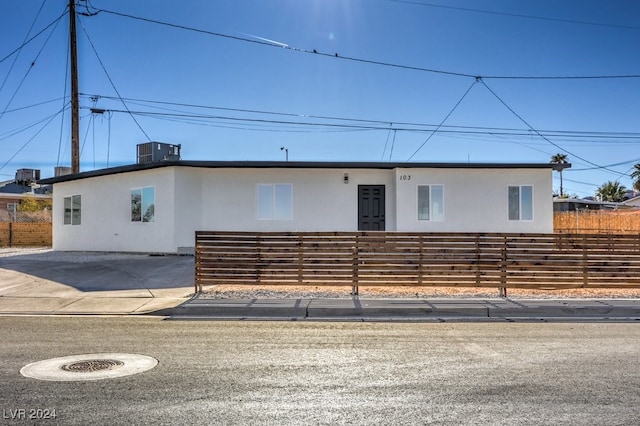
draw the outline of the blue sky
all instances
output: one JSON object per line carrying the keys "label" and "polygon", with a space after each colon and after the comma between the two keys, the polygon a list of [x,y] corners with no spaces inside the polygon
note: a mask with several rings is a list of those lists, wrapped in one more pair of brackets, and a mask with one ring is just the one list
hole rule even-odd
{"label": "blue sky", "polygon": [[[183,160],[284,160],[283,145],[292,161],[546,162],[554,153],[565,152],[574,166],[564,173],[565,193],[590,196],[602,182],[618,180],[630,188],[629,168],[640,161],[640,3],[633,0],[596,1],[418,0],[274,0],[158,1],[93,0],[79,2],[77,11],[98,14],[79,17],[78,30],[81,124],[81,171],[135,162],[135,145],[149,140],[181,144]],[[23,43],[64,14],[67,0],[27,0],[0,2],[0,180],[11,180],[17,168],[41,168],[43,177],[52,176],[55,165],[70,165],[70,135],[67,74],[68,14],[16,52]],[[637,76],[630,78],[546,79],[538,77],[580,77]],[[104,114],[91,114],[91,108],[104,109]]]}

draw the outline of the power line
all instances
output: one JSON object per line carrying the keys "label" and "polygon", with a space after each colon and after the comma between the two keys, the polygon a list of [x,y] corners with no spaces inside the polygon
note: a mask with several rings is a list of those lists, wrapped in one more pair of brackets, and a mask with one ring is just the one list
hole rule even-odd
{"label": "power line", "polygon": [[456,104],[444,118],[441,122],[428,137],[415,151],[406,161],[410,161],[422,148],[436,133],[439,129],[444,123],[453,113],[462,102],[468,94],[478,81],[477,78],[469,87],[463,95]]}
{"label": "power line", "polygon": [[[82,29],[94,53],[112,87],[121,101],[125,109],[128,111],[130,110],[122,98],[113,81],[110,76],[95,47],[92,41],[87,32],[85,27],[80,19],[77,19],[80,23]],[[131,117],[148,141],[151,141],[151,139],[134,116],[130,113]]]}
{"label": "power line", "polygon": [[60,97],[58,98],[52,99],[44,101],[39,102],[34,104],[18,107],[4,111],[5,114],[19,111],[27,109],[32,108],[50,103],[59,101],[63,99],[64,98]]}
{"label": "power line", "polygon": [[[572,172],[579,171],[587,171],[596,170],[604,168],[613,167],[630,164],[635,164],[639,162],[640,162],[640,158],[636,158],[636,159],[620,162],[603,166],[588,168],[575,169],[571,169]],[[624,174],[626,175],[628,172]]]}
{"label": "power line", "polygon": [[[14,59],[3,81],[0,85],[0,91],[1,93],[10,75],[18,59],[22,50],[22,47],[14,57]],[[47,0],[43,0],[43,1],[35,17],[24,38],[23,43],[25,43],[29,36]],[[6,113],[6,108],[5,111]]]}
{"label": "power line", "polygon": [[[569,182],[574,183],[591,186],[596,187],[597,187],[600,185],[587,182],[573,180],[571,179],[564,178],[565,181]],[[569,170],[571,170],[570,168]]]}
{"label": "power line", "polygon": [[[612,134],[605,132],[578,132],[574,136],[568,131],[553,131],[557,134],[547,134],[535,129],[512,109],[487,86],[488,90],[495,96],[515,115],[529,128],[525,131],[518,129],[508,129],[474,128],[466,126],[450,126],[451,129],[444,129],[444,122],[459,105],[472,86],[445,119],[433,129],[404,127],[399,127],[387,121],[356,119],[350,119],[339,117],[313,116],[309,115],[229,108],[171,102],[140,100],[138,101],[157,104],[221,110],[257,114],[280,115],[304,119],[308,121],[279,120],[221,115],[215,115],[184,113],[174,112],[170,113],[162,112],[104,109],[110,112],[118,112],[176,121],[184,119],[209,120],[220,120],[232,122],[241,122],[259,125],[271,125],[304,126],[318,128],[330,128],[356,131],[383,130],[389,132],[405,131],[414,132],[428,132],[432,133],[419,149],[436,133],[443,133],[477,135],[481,134],[493,136],[530,136],[534,134],[538,136],[543,140],[559,149],[600,169],[620,175],[617,171],[612,170],[607,166],[601,166],[587,160],[567,150],[548,138],[554,136],[584,138],[588,137],[613,138]],[[322,119],[332,119],[340,122],[328,123],[307,120],[313,117],[322,117]],[[617,137],[623,138],[638,139],[638,135],[630,133],[623,133]],[[412,125],[428,126],[424,124],[412,123]],[[239,128],[235,126],[217,126],[222,127]],[[469,129],[490,129],[488,130],[467,130]],[[120,99],[111,97],[103,97],[109,99]],[[255,130],[251,129],[242,128],[246,130]],[[204,124],[200,122],[194,124]],[[466,130],[456,130],[462,128]]]}
{"label": "power line", "polygon": [[[192,113],[147,111],[141,110],[127,110],[104,108],[106,112],[130,114],[163,120],[183,122],[187,124],[208,125],[213,121],[251,124],[257,126],[262,126],[262,129],[249,128],[226,124],[213,126],[220,128],[229,128],[241,130],[251,130],[293,132],[289,129],[266,129],[265,126],[286,126],[305,127],[312,131],[381,131],[390,132],[388,130],[418,133],[433,133],[435,125],[423,125],[430,128],[404,127],[398,126],[394,123],[392,127],[377,124],[356,124],[341,122],[322,122],[306,120],[302,121],[282,120],[222,115],[196,114]],[[534,134],[530,131],[521,131],[517,132],[493,130],[459,130],[469,128],[462,126],[451,126],[446,130],[444,125],[435,132],[439,134],[447,134],[463,136],[477,136],[484,135],[494,137],[530,137]],[[547,138],[555,136],[552,134],[547,134],[537,131]],[[576,139],[589,137],[585,135],[576,135]],[[564,134],[564,138],[572,136]],[[634,140],[628,142],[640,143]],[[510,143],[523,144],[514,141]]]}
{"label": "power line", "polygon": [[[141,105],[147,104],[176,106],[187,108],[206,109],[241,113],[288,117],[303,119],[329,120],[339,122],[376,124],[381,126],[371,126],[366,129],[377,130],[416,131],[420,132],[431,131],[438,125],[424,123],[342,117],[249,109],[206,105],[134,98],[121,98],[129,103]],[[565,130],[540,129],[539,132],[549,137],[560,137],[576,139],[612,139],[629,140],[629,143],[640,143],[640,133],[626,132]],[[437,132],[442,133],[521,136],[531,136],[533,133],[531,129],[495,127],[448,125],[443,124]],[[96,97],[103,99],[121,101],[118,97],[81,93],[80,95],[89,98]],[[221,118],[220,116],[211,116],[196,114],[184,114],[185,117],[202,118],[214,117]],[[182,110],[172,109],[165,110],[175,112],[183,112]],[[284,122],[274,121],[274,123],[282,124]],[[295,122],[285,122],[290,125]]]}
{"label": "power line", "polygon": [[[53,114],[55,115],[51,115],[30,124],[24,125],[23,127],[0,134],[0,141],[7,139],[23,132],[57,115],[58,113]],[[63,112],[69,106],[67,102],[62,108]]]}
{"label": "power line", "polygon": [[0,112],[0,121],[15,98],[19,91],[29,74],[36,64],[45,47],[51,38],[54,32],[57,25],[60,21],[58,20],[54,26],[38,52],[18,85],[7,103],[7,104],[2,112]]}
{"label": "power line", "polygon": [[458,77],[492,79],[548,80],[617,79],[640,79],[640,74],[595,75],[579,76],[581,75],[567,76],[509,76],[491,75],[483,76],[477,73],[448,71],[409,65],[400,64],[363,58],[352,57],[341,55],[337,53],[327,53],[321,52],[315,49],[309,49],[297,48],[284,43],[274,42],[263,39],[254,39],[205,30],[127,14],[103,9],[96,9],[95,15],[102,12],[113,15],[183,30],[244,42],[301,53],[310,54],[341,60],[414,71],[425,72]]}
{"label": "power line", "polygon": [[65,11],[57,18],[41,30],[28,40],[12,51],[0,60],[0,63],[4,62],[7,59],[16,53],[20,51],[23,47],[27,45],[48,29],[53,25],[57,24],[68,12],[65,6]]}
{"label": "power line", "polygon": [[[365,126],[354,126],[342,124],[330,123],[311,123],[276,120],[267,120],[261,119],[195,114],[184,114],[143,111],[110,109],[104,109],[103,111],[109,113],[122,113],[145,116],[150,118],[163,119],[171,121],[180,121],[185,118],[189,119],[208,120],[226,120],[234,122],[243,122],[258,125],[287,125],[304,126],[308,127],[313,126],[319,127],[327,126],[331,128],[346,129],[353,131],[384,131],[389,132],[389,127]],[[603,166],[596,165],[595,169],[605,170],[621,176],[627,176],[609,168],[616,164]],[[217,127],[246,130],[258,130],[248,128],[229,125],[217,125]],[[393,128],[393,143],[395,143],[396,132],[403,129]],[[542,153],[549,154],[548,152],[537,149],[530,148]],[[206,125],[203,121],[195,123],[189,122],[193,124]],[[281,132],[284,130],[269,130],[261,129],[261,131],[276,131]],[[582,158],[570,152],[568,153],[580,159]],[[515,141],[506,141],[510,143],[522,144]],[[570,171],[581,171],[582,169],[573,169]],[[493,133],[484,133],[493,136],[497,136]],[[417,131],[414,129],[404,129],[408,131]],[[593,164],[593,163],[583,159],[583,161]],[[499,136],[513,136],[508,134]],[[432,132],[434,130],[422,130]]]}
{"label": "power line", "polygon": [[579,159],[591,165],[613,173],[619,176],[621,173],[613,170],[606,167],[601,166],[565,149],[542,134],[538,131],[532,126],[521,116],[514,110],[500,97],[482,80],[479,80],[496,99],[501,103],[516,117],[540,137],[555,147],[568,154],[575,158]]}
{"label": "power line", "polygon": [[389,162],[392,158],[394,149],[396,138],[397,133],[394,129],[393,136],[390,152],[389,155]]}
{"label": "power line", "polygon": [[55,114],[53,114],[45,124],[30,138],[15,152],[15,154],[10,157],[5,163],[0,166],[0,171],[5,167],[23,150],[47,127],[57,116],[63,113],[66,108],[66,106],[60,110]]}
{"label": "power line", "polygon": [[[156,24],[189,31],[196,32],[208,35],[256,44],[274,47],[285,47],[282,44],[275,44],[269,41],[258,39],[254,39],[243,37],[230,35],[222,33],[199,29],[182,25],[165,22],[148,18],[140,17],[104,9],[96,9],[96,12],[92,15],[96,15],[102,12],[114,15]],[[286,47],[292,50],[294,49],[287,45]]]}
{"label": "power line", "polygon": [[[297,129],[293,127],[269,127],[259,124],[248,123],[243,126],[237,124],[222,122],[212,122],[204,120],[190,120],[182,118],[158,116],[152,116],[144,115],[148,118],[172,122],[177,122],[191,125],[195,125],[219,128],[220,129],[227,129],[262,132],[279,133],[316,133],[359,132],[378,131],[374,128],[369,129],[365,128],[360,129],[340,128],[330,128],[324,129],[320,127],[313,128],[309,127],[305,129]],[[108,112],[125,112],[123,111],[104,110]]]}
{"label": "power line", "polygon": [[[381,161],[384,157],[384,155],[387,149],[388,144],[390,136],[392,131],[393,123],[388,123],[390,124],[385,143],[382,153],[381,157]],[[394,134],[395,136],[395,131]]]}
{"label": "power line", "polygon": [[296,121],[279,120],[252,118],[235,117],[229,116],[214,115],[173,113],[144,111],[109,109],[105,109],[105,111],[143,116],[156,117],[183,118],[192,118],[212,120],[227,120],[233,122],[245,122],[267,124],[310,126],[337,128],[344,128],[360,130],[380,130],[380,127],[375,126],[355,125],[332,123],[320,123]]}
{"label": "power line", "polygon": [[614,28],[637,30],[640,30],[640,27],[628,25],[613,24],[590,21],[585,21],[570,19],[557,18],[523,14],[485,10],[481,9],[469,8],[444,5],[405,0],[385,0],[389,2],[401,3],[428,7],[462,11],[495,15],[513,17],[548,21],[555,22],[576,24]]}

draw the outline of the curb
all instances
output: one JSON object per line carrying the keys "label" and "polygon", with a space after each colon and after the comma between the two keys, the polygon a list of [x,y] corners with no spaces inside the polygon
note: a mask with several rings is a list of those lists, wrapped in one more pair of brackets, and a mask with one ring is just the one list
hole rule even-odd
{"label": "curb", "polygon": [[353,298],[349,299],[205,299],[195,298],[176,307],[153,312],[152,314],[166,316],[172,319],[220,319],[233,320],[242,319],[265,320],[306,320],[387,321],[452,320],[532,320],[548,319],[563,320],[640,320],[640,300],[522,300],[500,299],[460,299],[430,300],[378,299],[374,300]]}
{"label": "curb", "polygon": [[297,299],[293,300],[283,299],[269,299],[261,300],[257,299],[247,300],[222,299],[218,300],[212,299],[201,299],[195,298],[175,307],[156,311],[150,314],[156,315],[174,317],[199,317],[242,318],[247,317],[270,318],[274,317],[295,318],[303,318],[307,316],[308,306],[311,301],[310,299]]}

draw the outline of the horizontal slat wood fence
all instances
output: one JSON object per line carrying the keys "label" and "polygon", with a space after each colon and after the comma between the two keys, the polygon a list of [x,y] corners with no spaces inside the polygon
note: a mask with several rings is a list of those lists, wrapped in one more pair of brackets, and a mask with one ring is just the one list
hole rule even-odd
{"label": "horizontal slat wood fence", "polygon": [[196,236],[195,263],[196,267],[196,292],[201,292],[203,286],[227,284],[258,285],[369,286],[442,286],[552,289],[575,288],[611,288],[640,287],[640,235],[558,234],[484,234],[373,232],[306,232],[302,233],[274,232],[213,232],[197,231]]}

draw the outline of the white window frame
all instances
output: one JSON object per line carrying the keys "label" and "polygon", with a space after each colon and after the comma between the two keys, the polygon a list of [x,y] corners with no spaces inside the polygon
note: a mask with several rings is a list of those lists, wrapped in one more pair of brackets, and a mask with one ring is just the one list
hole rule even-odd
{"label": "white window frame", "polygon": [[[515,221],[530,222],[534,220],[534,199],[535,201],[534,192],[534,185],[509,185],[507,188],[507,215],[509,221]],[[512,188],[518,188],[518,218],[511,218],[511,200],[510,193]],[[523,202],[523,188],[530,188],[531,199],[530,200],[530,218],[523,218],[523,206],[525,205]]]}
{"label": "white window frame", "polygon": [[[256,216],[258,220],[289,221],[293,219],[293,184],[289,183],[272,183],[266,184],[262,183],[256,185]],[[279,195],[279,190],[287,189],[286,197],[282,198],[283,193]],[[287,203],[287,205],[282,205],[282,203]],[[271,197],[264,199],[262,197]]]}
{"label": "white window frame", "polygon": [[[155,186],[148,186],[144,187],[138,187],[130,189],[130,223],[155,223],[155,200],[156,196],[155,191]],[[144,220],[143,208],[145,204],[144,195],[145,190],[149,190],[149,189],[153,190],[153,203],[152,203],[154,210],[151,220]],[[140,191],[140,205],[141,203],[140,220],[133,220],[133,215],[131,203],[134,191]]]}
{"label": "white window frame", "polygon": [[[63,198],[63,225],[81,225],[82,206],[81,197],[80,193]],[[69,214],[67,214],[67,199],[69,206]],[[74,207],[74,203],[77,203],[78,207],[76,210]]]}
{"label": "white window frame", "polygon": [[[417,219],[418,221],[443,222],[445,217],[444,201],[445,197],[445,188],[443,184],[418,184],[416,187],[416,193],[417,209],[416,207]],[[426,218],[421,218],[420,207],[420,187],[429,187],[429,207],[429,217],[425,219]],[[441,215],[438,217],[434,217],[434,211],[435,213],[434,204],[434,197],[432,196],[434,187],[438,187],[441,188],[441,193],[442,197],[440,201],[441,203],[441,209],[440,207]]]}

